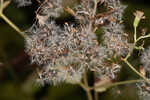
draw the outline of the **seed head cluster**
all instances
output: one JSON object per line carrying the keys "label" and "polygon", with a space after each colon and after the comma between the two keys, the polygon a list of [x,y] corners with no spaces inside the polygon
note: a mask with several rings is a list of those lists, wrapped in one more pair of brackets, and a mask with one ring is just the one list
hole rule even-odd
{"label": "seed head cluster", "polygon": [[[26,51],[31,57],[31,59],[32,63],[36,63],[43,66],[44,69],[41,76],[43,80],[44,79],[54,80],[54,82],[63,80],[73,82],[75,81],[70,81],[75,78],[77,82],[79,82],[81,78],[82,74],[86,68],[90,68],[96,66],[101,66],[103,62],[105,57],[107,57],[105,51],[104,52],[105,49],[100,48],[97,42],[95,34],[93,33],[86,32],[85,28],[78,29],[73,27],[72,25],[64,25],[64,29],[58,26],[53,22],[52,22],[48,24],[49,28],[41,28],[41,31],[37,31],[37,33],[36,34],[28,35],[28,38],[26,38]],[[51,77],[53,73],[49,73],[54,71],[51,70],[55,70],[57,72],[56,77],[51,78]],[[45,75],[43,75],[43,74],[47,74]]]}
{"label": "seed head cluster", "polygon": [[[47,0],[43,2],[39,8],[38,7],[37,14],[38,16],[36,17],[41,16],[42,16],[44,21],[45,17],[50,18],[56,18],[60,16],[63,12],[64,11],[63,8],[62,4],[62,0]],[[42,18],[38,18],[39,20]]]}
{"label": "seed head cluster", "polygon": [[141,59],[140,58],[142,65],[143,63],[143,66],[146,71],[150,71],[150,47],[146,48],[148,49],[144,49],[146,50],[142,52]]}
{"label": "seed head cluster", "polygon": [[96,71],[97,73],[97,78],[100,78],[106,76],[110,79],[112,80],[116,79],[117,76],[120,71],[121,67],[121,65],[113,63],[111,64],[105,64],[107,63],[103,64],[104,65],[99,67],[101,68],[97,67],[94,68],[98,71]]}
{"label": "seed head cluster", "polygon": [[[111,63],[113,64],[108,64],[106,61],[113,55],[115,50],[120,56],[124,51],[123,51],[127,46],[127,40],[123,40],[121,36],[124,33],[119,33],[119,30],[114,29],[121,29],[118,22],[111,22],[111,20],[109,25],[104,27],[105,31],[104,39],[104,45],[99,44],[96,36],[94,32],[94,22],[99,19],[92,18],[95,16],[96,12],[95,4],[97,0],[81,0],[80,4],[73,8],[74,12],[74,17],[79,21],[79,25],[75,25],[74,23],[70,23],[64,22],[63,25],[58,25],[55,19],[60,17],[64,10],[62,4],[62,0],[49,0],[42,3],[37,12],[36,17],[36,21],[30,29],[26,31],[27,35],[26,40],[26,52],[30,55],[31,63],[35,63],[39,65],[39,78],[37,81],[41,82],[42,84],[47,83],[51,83],[56,84],[62,82],[75,83],[79,83],[82,78],[82,74],[88,69],[97,72],[100,77],[106,75],[113,79],[115,79],[118,72],[120,71],[121,67],[119,64]],[[113,16],[120,16],[120,8],[117,7],[121,5],[119,0],[114,1],[108,0],[107,3],[117,9],[116,12],[112,13]],[[102,17],[103,21],[104,20],[110,17]],[[116,5],[111,5],[111,2],[116,3]],[[107,28],[112,25],[114,27]],[[122,8],[121,11],[122,14]]]}
{"label": "seed head cluster", "polygon": [[[149,47],[144,51],[143,51],[141,56],[140,59],[140,60],[142,64],[142,68],[143,68],[145,73],[145,77],[148,79],[150,79],[150,47]],[[139,90],[139,96],[140,94],[141,98],[145,98],[143,99],[147,100],[149,99],[145,99],[150,97],[150,83],[144,82],[145,81],[138,83],[137,82],[137,86]]]}
{"label": "seed head cluster", "polygon": [[147,83],[143,81],[144,82],[140,82],[136,84],[136,85],[138,89],[138,93],[139,97],[143,100],[149,100],[150,94],[150,83]]}
{"label": "seed head cluster", "polygon": [[126,7],[120,4],[119,0],[106,0],[107,3],[109,7],[110,7],[114,10],[112,14],[108,16],[104,17],[104,19],[108,19],[111,20],[109,24],[103,27],[104,29],[104,33],[103,37],[104,41],[104,46],[105,44],[107,48],[111,50],[109,51],[113,53],[114,54],[115,52],[115,55],[119,56],[123,56],[127,54],[129,52],[130,44],[129,44],[127,39],[127,35],[124,31],[124,29],[123,24],[121,24],[123,13],[123,12]]}
{"label": "seed head cluster", "polygon": [[[106,45],[112,55],[114,55],[114,54],[118,56],[125,56],[129,51],[129,46],[130,46],[127,40],[127,39],[126,35],[122,34],[119,34],[114,32],[113,34],[111,33],[112,31],[105,30],[105,34],[103,35],[104,41],[104,45]],[[114,27],[116,27],[115,25]]]}

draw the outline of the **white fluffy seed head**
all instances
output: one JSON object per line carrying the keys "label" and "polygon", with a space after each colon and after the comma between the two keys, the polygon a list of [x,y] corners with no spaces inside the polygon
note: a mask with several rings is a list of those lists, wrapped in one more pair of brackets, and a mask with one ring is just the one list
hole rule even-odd
{"label": "white fluffy seed head", "polygon": [[[140,60],[142,64],[141,68],[142,67],[143,68],[145,77],[148,79],[150,79],[150,47],[149,47],[143,51],[141,57],[140,56]],[[149,100],[148,99],[150,96],[150,83],[148,83],[144,81],[143,82],[137,83],[137,86],[139,90],[138,89],[138,93],[140,97],[141,98],[145,100]]]}
{"label": "white fluffy seed head", "polygon": [[141,58],[140,61],[141,59],[141,63],[142,63],[145,70],[150,71],[150,47],[148,47],[148,48],[144,50],[140,58]]}
{"label": "white fluffy seed head", "polygon": [[[94,7],[93,4],[93,0],[88,6],[88,10],[86,3],[89,3],[88,0],[83,1],[80,5],[75,8],[76,17],[79,19],[80,23],[79,25],[69,24],[67,22],[60,26],[57,24],[55,19],[59,17],[63,11],[60,0],[53,1],[55,0],[49,0],[42,4],[37,12],[36,21],[32,27],[27,31],[28,34],[26,38],[26,51],[30,56],[32,64],[33,62],[43,67],[40,67],[39,77],[38,81],[43,83],[51,83],[56,84],[62,82],[66,82],[74,84],[80,82],[83,74],[86,69],[95,70],[101,77],[105,75],[109,76],[111,79],[115,79],[117,74],[120,70],[121,66],[117,64],[108,64],[106,61],[114,55],[114,51],[120,55],[124,54],[124,49],[128,48],[127,40],[122,40],[121,36],[123,32],[120,32],[121,28],[118,22],[112,22],[104,28],[105,30],[105,35],[103,36],[105,40],[104,43],[106,45],[99,45],[95,33],[93,33],[93,26],[90,24],[95,22],[90,19],[93,15],[93,11]],[[115,11],[114,17],[120,16]],[[116,3],[120,5],[117,0]],[[112,26],[111,28],[107,26]],[[106,17],[105,19],[110,17]],[[118,6],[113,6],[116,7]]]}

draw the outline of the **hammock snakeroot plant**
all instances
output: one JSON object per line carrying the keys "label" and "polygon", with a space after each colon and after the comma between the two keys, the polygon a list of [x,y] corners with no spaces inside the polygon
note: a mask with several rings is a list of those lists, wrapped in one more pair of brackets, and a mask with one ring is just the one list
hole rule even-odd
{"label": "hammock snakeroot plant", "polygon": [[[136,30],[139,24],[140,20],[144,18],[144,13],[140,11],[136,11],[135,15],[135,19],[133,23],[134,31],[134,41],[131,43],[128,42],[128,35],[124,31],[124,25],[121,23],[122,21],[123,12],[126,7],[121,4],[119,0],[79,0],[78,3],[73,5],[72,7],[64,5],[64,0],[46,0],[42,2],[40,0],[40,5],[36,12],[36,20],[32,27],[25,31],[22,31],[6,17],[3,11],[8,5],[10,1],[5,1],[1,0],[0,5],[0,17],[21,35],[25,38],[25,51],[30,57],[31,62],[38,65],[37,69],[38,77],[37,82],[43,85],[48,83],[49,84],[57,85],[63,82],[80,85],[86,92],[89,100],[93,100],[93,95],[96,100],[98,100],[98,93],[101,93],[114,86],[132,83],[136,83],[136,84],[140,91],[139,94],[142,96],[149,96],[150,87],[149,82],[149,74],[150,72],[149,67],[150,59],[149,55],[150,51],[148,47],[145,51],[143,45],[139,46],[137,44],[138,42],[150,37],[150,34],[142,35],[138,37],[137,36]],[[116,81],[117,77],[122,67],[121,61],[128,65],[129,68],[142,78],[135,80],[130,80],[118,82]],[[143,66],[142,70],[138,71],[132,66],[128,60],[132,53],[134,49],[140,50],[144,50],[141,57],[141,62]],[[88,81],[87,75],[87,71],[90,71],[94,73],[95,81],[93,86],[89,86]],[[18,7],[23,6],[30,5],[32,2],[29,0],[11,0],[19,4]],[[69,21],[64,17],[65,21],[60,23],[59,20],[64,15],[62,14],[67,14],[73,18],[73,21]],[[102,41],[98,43],[97,34],[97,30],[103,29],[102,36]],[[105,9],[103,12],[99,12],[97,8],[101,7]],[[94,96],[90,91],[94,90]]]}

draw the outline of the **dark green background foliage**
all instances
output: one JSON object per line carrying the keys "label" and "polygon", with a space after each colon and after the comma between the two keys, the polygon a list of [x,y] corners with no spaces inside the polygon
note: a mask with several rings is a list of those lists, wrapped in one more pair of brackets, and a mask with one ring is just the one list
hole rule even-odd
{"label": "dark green background foliage", "polygon": [[[86,100],[86,95],[83,89],[76,85],[65,84],[61,84],[57,86],[53,86],[49,84],[50,85],[41,86],[34,82],[35,78],[35,74],[33,72],[37,66],[32,64],[32,66],[29,61],[29,57],[24,51],[24,39],[20,36],[7,24],[1,19],[0,20],[0,61],[4,63],[4,66],[0,65],[0,100]],[[138,26],[138,31],[139,33],[142,28],[147,28],[149,33],[150,31],[150,3],[145,2],[149,0],[125,0],[122,2],[126,5],[128,5],[125,11],[124,16],[125,29],[128,34],[132,36],[133,30],[132,24],[134,19],[133,13],[137,10],[141,10],[145,13],[146,19],[141,21],[139,28]],[[7,17],[19,27],[23,30],[24,30],[30,27],[34,21],[35,11],[37,9],[38,5],[35,1],[32,6],[19,8],[13,3],[12,3],[6,8],[4,12]],[[132,84],[128,85],[118,86],[108,90],[108,91],[100,94],[100,100],[138,100],[138,97],[136,93],[136,89],[135,84]],[[119,78],[120,82],[122,80],[133,79],[138,76],[136,76],[128,67],[123,68]],[[134,57],[136,58],[131,58],[132,62],[133,63],[138,64],[138,58],[137,60],[135,55]],[[150,41],[147,41],[145,46],[148,46],[149,42]],[[89,82],[92,83],[92,79],[89,78]],[[7,67],[5,67],[6,64]]]}

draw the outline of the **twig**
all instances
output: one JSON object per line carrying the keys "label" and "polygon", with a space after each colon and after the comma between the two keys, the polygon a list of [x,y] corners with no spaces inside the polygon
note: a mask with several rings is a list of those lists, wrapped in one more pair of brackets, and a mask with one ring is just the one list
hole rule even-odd
{"label": "twig", "polygon": [[135,69],[127,60],[123,59],[124,62],[137,74],[141,77],[147,82],[149,82],[149,80],[144,76]]}
{"label": "twig", "polygon": [[[103,87],[107,89],[115,86],[128,84],[140,82],[144,81],[142,80],[130,80],[126,81],[118,82],[112,84],[106,85],[103,86]],[[98,88],[102,86],[96,86],[96,87],[93,88]]]}
{"label": "twig", "polygon": [[[149,34],[145,36],[140,36],[137,40],[137,34],[136,29],[139,23],[141,18],[143,15],[143,13],[141,13],[140,16],[136,15],[133,25],[134,29],[134,46],[132,50],[133,52],[133,49],[142,49],[142,47],[137,47],[136,44],[139,40],[150,37],[150,34]],[[131,54],[129,53],[131,53],[130,51],[124,59],[122,59],[134,72],[141,77],[147,82],[149,82],[149,80],[139,72],[128,62],[128,58],[129,58]]]}
{"label": "twig", "polygon": [[135,39],[137,38],[136,31],[136,27],[134,27],[134,42],[138,41]]}
{"label": "twig", "polygon": [[148,38],[150,37],[150,34],[144,36],[140,36],[136,41],[136,44],[139,40],[143,39]]}
{"label": "twig", "polygon": [[22,36],[25,37],[24,33],[14,24],[2,13],[0,13],[0,17],[4,20],[6,21],[4,22],[6,22],[15,30]]}
{"label": "twig", "polygon": [[88,82],[86,72],[85,72],[83,76],[83,80],[85,85],[86,90],[85,88],[88,98],[88,100],[93,100],[92,95],[90,91],[90,89],[88,85]]}
{"label": "twig", "polygon": [[3,11],[3,0],[1,0],[0,3],[0,13],[4,12]]}

